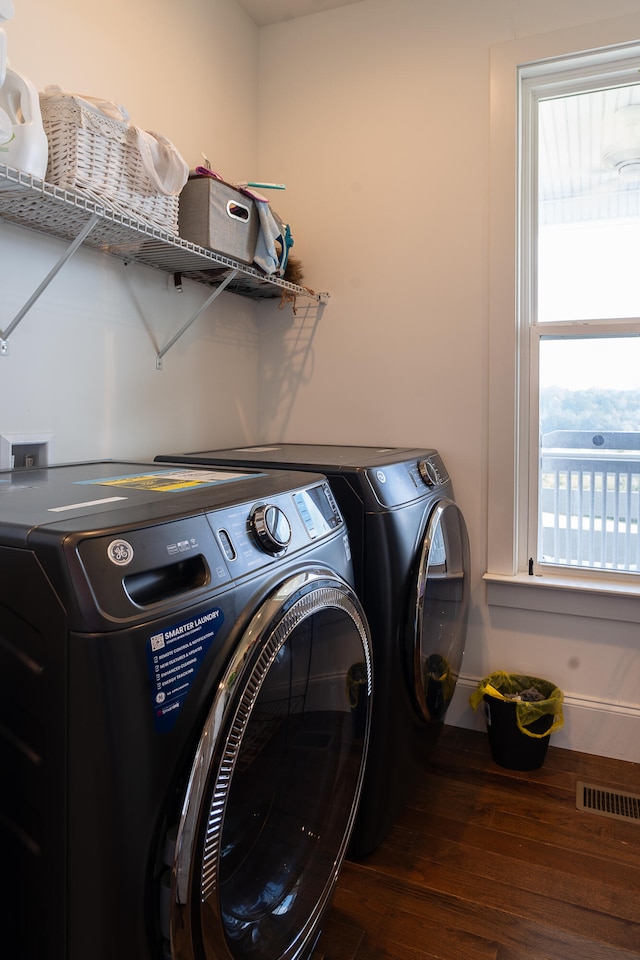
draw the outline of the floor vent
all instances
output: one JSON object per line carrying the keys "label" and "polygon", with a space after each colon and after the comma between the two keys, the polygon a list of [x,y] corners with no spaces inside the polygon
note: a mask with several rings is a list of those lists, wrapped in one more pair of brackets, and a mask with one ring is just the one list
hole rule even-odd
{"label": "floor vent", "polygon": [[632,821],[640,823],[640,795],[618,791],[614,792],[579,781],[576,788],[576,805],[579,810],[593,813],[619,820]]}

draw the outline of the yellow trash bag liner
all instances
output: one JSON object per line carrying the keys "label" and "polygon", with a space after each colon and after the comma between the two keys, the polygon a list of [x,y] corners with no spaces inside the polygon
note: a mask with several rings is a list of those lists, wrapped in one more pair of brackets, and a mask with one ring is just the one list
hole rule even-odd
{"label": "yellow trash bag liner", "polygon": [[[503,671],[496,671],[481,680],[469,699],[470,704],[475,711],[486,695],[498,699],[515,703],[517,725],[520,732],[530,737],[539,739],[546,737],[563,726],[563,692],[549,681],[535,677],[508,673]],[[537,720],[550,714],[553,718],[550,727],[543,733],[536,733],[528,728]],[[535,691],[542,699],[529,700],[520,698],[522,694],[528,695],[529,691]]]}

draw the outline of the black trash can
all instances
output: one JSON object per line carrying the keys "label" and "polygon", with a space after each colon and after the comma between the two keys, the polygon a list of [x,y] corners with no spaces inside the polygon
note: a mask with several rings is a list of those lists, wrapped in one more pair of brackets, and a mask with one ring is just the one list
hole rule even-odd
{"label": "black trash can", "polygon": [[[482,680],[469,701],[475,710],[483,702],[490,748],[494,762],[507,769],[527,771],[538,769],[543,765],[547,751],[551,733],[563,725],[562,692],[550,682],[540,678],[496,672]],[[526,699],[532,691],[538,699]]]}

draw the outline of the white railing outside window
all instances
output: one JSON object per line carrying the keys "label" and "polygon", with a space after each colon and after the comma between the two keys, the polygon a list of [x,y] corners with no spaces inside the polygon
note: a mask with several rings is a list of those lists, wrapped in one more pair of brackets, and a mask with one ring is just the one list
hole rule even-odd
{"label": "white railing outside window", "polygon": [[611,433],[592,431],[556,431],[543,436],[541,446],[539,501],[539,558],[542,563],[617,571],[640,572],[640,433]]}

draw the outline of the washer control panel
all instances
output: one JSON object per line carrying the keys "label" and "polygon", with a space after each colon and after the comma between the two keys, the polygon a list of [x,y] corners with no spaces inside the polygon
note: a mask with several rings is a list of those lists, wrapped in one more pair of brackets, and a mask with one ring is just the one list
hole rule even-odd
{"label": "washer control panel", "polygon": [[338,508],[329,484],[325,482],[301,491],[296,492],[293,497],[296,506],[311,539],[315,539],[336,529],[342,524],[343,520]]}
{"label": "washer control panel", "polygon": [[261,567],[275,559],[307,547],[310,543],[332,535],[345,525],[327,481],[274,496],[251,505],[243,504],[212,514],[209,518],[233,576]]}

